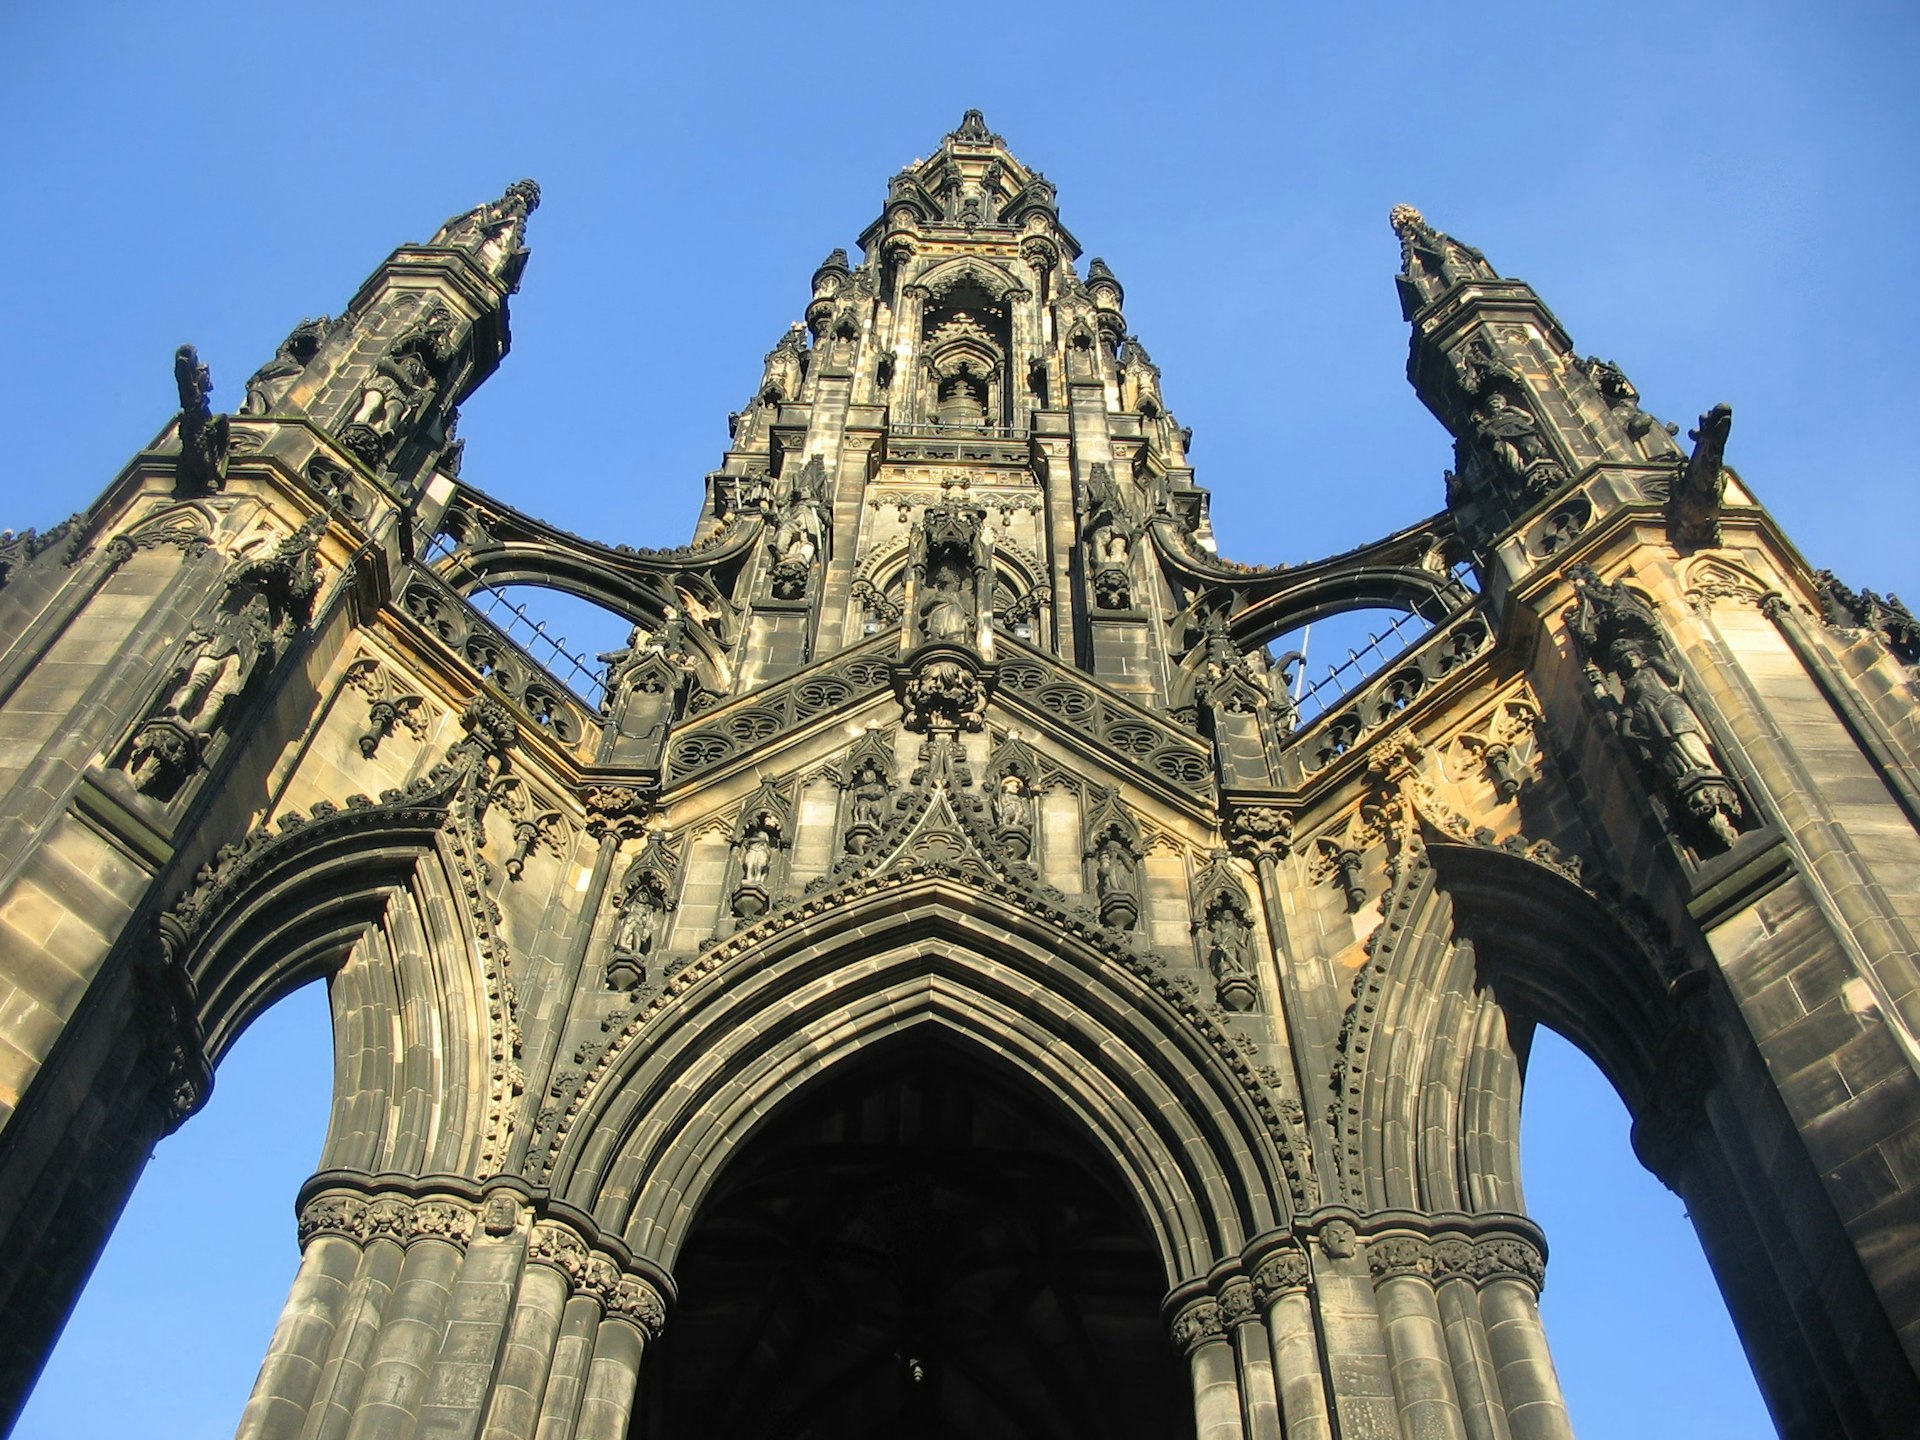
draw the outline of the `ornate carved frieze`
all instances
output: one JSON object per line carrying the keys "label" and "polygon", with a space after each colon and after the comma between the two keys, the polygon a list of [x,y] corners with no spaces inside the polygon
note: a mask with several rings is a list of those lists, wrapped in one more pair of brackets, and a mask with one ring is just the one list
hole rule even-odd
{"label": "ornate carved frieze", "polygon": [[714,709],[678,730],[668,751],[666,780],[674,785],[713,768],[806,721],[821,718],[892,684],[893,666],[876,645],[852,651],[829,666],[813,668]]}

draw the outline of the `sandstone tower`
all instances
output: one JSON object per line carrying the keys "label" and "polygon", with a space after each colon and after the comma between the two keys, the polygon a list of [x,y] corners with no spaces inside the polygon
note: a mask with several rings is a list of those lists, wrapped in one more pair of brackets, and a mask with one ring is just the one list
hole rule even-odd
{"label": "sandstone tower", "polygon": [[[689,546],[646,551],[569,536],[459,480],[455,410],[503,358],[537,188],[527,181],[388,258],[335,319],[302,322],[224,416],[190,346],[175,357],[182,411],[85,514],[0,552],[0,1417],[13,1415],[154,1141],[193,1113],[237,1032],[284,993],[328,978],[338,1084],[322,1166],[299,1196],[300,1272],[239,1428],[248,1440],[828,1436],[1562,1437],[1570,1433],[1536,1308],[1547,1249],[1518,1196],[1518,1099],[1532,1027],[1560,1030],[1598,1062],[1634,1113],[1637,1153],[1686,1201],[1783,1434],[1905,1435],[1920,1407],[1919,625],[1897,604],[1810,571],[1724,459],[1732,416],[1719,406],[1681,443],[1612,363],[1583,358],[1537,295],[1406,207],[1394,212],[1413,387],[1457,442],[1443,510],[1343,556],[1272,567],[1223,560],[1158,369],[1127,325],[1120,281],[1063,226],[1052,189],[971,112],[931,158],[895,176],[855,260],[835,249],[733,425]],[[573,591],[633,624],[602,676],[570,688],[471,601],[516,581]],[[1377,663],[1311,692],[1272,641],[1363,607],[1408,617]]]}

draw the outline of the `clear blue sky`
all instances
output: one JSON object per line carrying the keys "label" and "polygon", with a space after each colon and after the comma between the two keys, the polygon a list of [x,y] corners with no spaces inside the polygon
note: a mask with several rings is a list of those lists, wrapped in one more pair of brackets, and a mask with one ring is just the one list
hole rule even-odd
{"label": "clear blue sky", "polygon": [[[545,188],[509,361],[465,410],[467,478],[572,530],[633,545],[679,543],[765,351],[803,308],[812,266],[874,217],[890,172],[933,147],[969,104],[1058,185],[1065,222],[1127,285],[1129,319],[1162,367],[1227,554],[1250,561],[1310,560],[1437,510],[1451,445],[1407,388],[1387,208],[1405,200],[1537,288],[1586,352],[1618,360],[1655,414],[1684,424],[1721,399],[1737,411],[1729,458],[1816,565],[1917,599],[1915,447],[1916,17],[1911,4],[1312,5],[1244,5],[905,5],[630,7],[156,5],[13,6],[0,21],[0,162],[15,215],[0,302],[0,388],[12,403],[0,526],[48,525],[84,504],[172,415],[171,352],[191,340],[211,365],[223,409],[301,316],[337,311],[386,252],[527,174]],[[234,1421],[292,1269],[291,1193],[318,1151],[328,1076],[316,991],[266,1018],[227,1067],[211,1110],[165,1145],[20,1435],[217,1435]],[[1678,1208],[1626,1155],[1624,1118],[1584,1062],[1551,1052],[1529,1090],[1527,1183],[1556,1248],[1545,1304],[1583,1435],[1746,1436],[1765,1428]],[[201,1297],[153,1263],[190,1245],[218,1247],[220,1291]],[[183,1185],[212,1172],[261,1192],[208,1215]],[[1621,1194],[1613,1251],[1571,1202]],[[1651,1321],[1599,1286],[1674,1284]]]}

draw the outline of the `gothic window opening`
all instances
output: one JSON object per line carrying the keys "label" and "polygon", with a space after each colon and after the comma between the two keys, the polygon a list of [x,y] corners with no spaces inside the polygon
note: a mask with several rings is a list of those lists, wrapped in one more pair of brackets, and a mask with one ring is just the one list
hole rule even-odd
{"label": "gothic window opening", "polygon": [[922,323],[927,390],[921,412],[931,424],[966,429],[996,428],[1013,425],[1014,387],[1010,384],[1011,322],[1006,301],[995,299],[980,281],[967,275],[927,304]]}
{"label": "gothic window opening", "polygon": [[657,1440],[878,1435],[1036,1437],[1180,1437],[1194,1434],[1186,1370],[1158,1314],[1166,1280],[1137,1206],[1103,1157],[1032,1093],[956,1044],[923,1040],[890,1046],[778,1110],[728,1163],[675,1266],[680,1295],[673,1323],[647,1362],[633,1434]]}

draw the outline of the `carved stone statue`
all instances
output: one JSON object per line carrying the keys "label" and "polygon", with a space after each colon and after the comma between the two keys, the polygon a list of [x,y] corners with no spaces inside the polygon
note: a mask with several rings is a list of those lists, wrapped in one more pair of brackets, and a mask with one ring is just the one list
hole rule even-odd
{"label": "carved stone statue", "polygon": [[269,603],[263,595],[254,594],[237,610],[220,614],[210,624],[191,633],[194,647],[185,669],[159,713],[183,719],[197,734],[207,734],[215,727],[232,697],[240,691],[271,639],[272,626]]}
{"label": "carved stone statue", "polygon": [[259,368],[247,382],[246,398],[239,412],[244,415],[265,415],[284,398],[294,382],[312,360],[334,326],[330,317],[322,316],[318,320],[304,319],[280,345],[274,358]]}
{"label": "carved stone statue", "polygon": [[1002,775],[992,798],[992,814],[995,825],[999,830],[1031,835],[1033,821],[1032,803],[1026,779],[1017,772],[1010,771]]}
{"label": "carved stone statue", "polygon": [[850,786],[852,823],[856,826],[877,827],[881,824],[889,786],[886,777],[877,761],[868,756],[861,763],[854,775]]}
{"label": "carved stone statue", "polygon": [[1109,834],[1098,845],[1095,857],[1097,893],[1103,898],[1122,892],[1131,894],[1137,863],[1131,851],[1119,837]]}
{"label": "carved stone statue", "polygon": [[617,954],[641,957],[649,954],[657,943],[666,912],[673,907],[667,892],[667,878],[656,868],[637,859],[623,881],[618,914],[612,936],[612,947]]}
{"label": "carved stone statue", "polygon": [[210,622],[189,633],[190,650],[174,673],[167,693],[137,733],[129,755],[129,769],[137,789],[152,793],[181,780],[197,765],[206,740],[221,722],[233,698],[241,692],[273,640],[273,622],[269,600],[256,591],[235,607],[223,609]]}
{"label": "carved stone statue", "polygon": [[1499,469],[1524,491],[1539,491],[1559,471],[1534,417],[1502,391],[1496,388],[1487,397],[1484,405],[1472,417],[1474,431]]}
{"label": "carved stone statue", "polygon": [[[1589,676],[1597,692],[1616,706],[1619,733],[1641,756],[1676,809],[1699,825],[1722,848],[1736,843],[1742,810],[1738,792],[1716,758],[1704,722],[1682,691],[1682,672],[1668,640],[1649,604],[1620,583],[1603,583],[1589,566],[1577,565],[1567,572],[1580,599],[1567,613],[1569,627],[1589,667]],[[1617,700],[1606,686],[1609,677],[1619,687]]]}
{"label": "carved stone statue", "polygon": [[823,543],[825,528],[820,504],[796,487],[790,494],[773,532],[771,546],[774,562],[772,585],[775,595],[781,598],[799,598],[804,596],[814,560]]}
{"label": "carved stone statue", "polygon": [[1252,1009],[1257,1001],[1257,989],[1253,981],[1251,958],[1251,925],[1239,905],[1222,894],[1209,906],[1205,921],[1207,962],[1215,983],[1217,998],[1230,1010],[1243,1011]]}
{"label": "carved stone statue", "polygon": [[212,412],[210,399],[213,387],[209,367],[200,362],[194,346],[185,344],[176,351],[174,369],[181,410],[178,419],[181,452],[177,467],[176,494],[195,495],[223,489],[230,449],[230,417]]}
{"label": "carved stone statue", "polygon": [[1680,677],[1634,641],[1617,641],[1611,669],[1621,679],[1626,709],[1623,732],[1645,744],[1671,780],[1678,782],[1718,768],[1699,718],[1675,687]]}
{"label": "carved stone statue", "polygon": [[764,891],[769,880],[775,844],[781,828],[778,817],[764,811],[754,815],[740,839],[740,888]]}
{"label": "carved stone statue", "polygon": [[339,433],[342,442],[370,465],[379,465],[402,436],[404,429],[426,408],[456,350],[453,316],[437,303],[397,337],[377,362]]}
{"label": "carved stone statue", "polygon": [[924,639],[956,641],[970,638],[974,633],[975,615],[972,597],[966,588],[966,577],[957,565],[943,563],[935,568],[929,579],[929,591],[919,606],[921,632]]}

